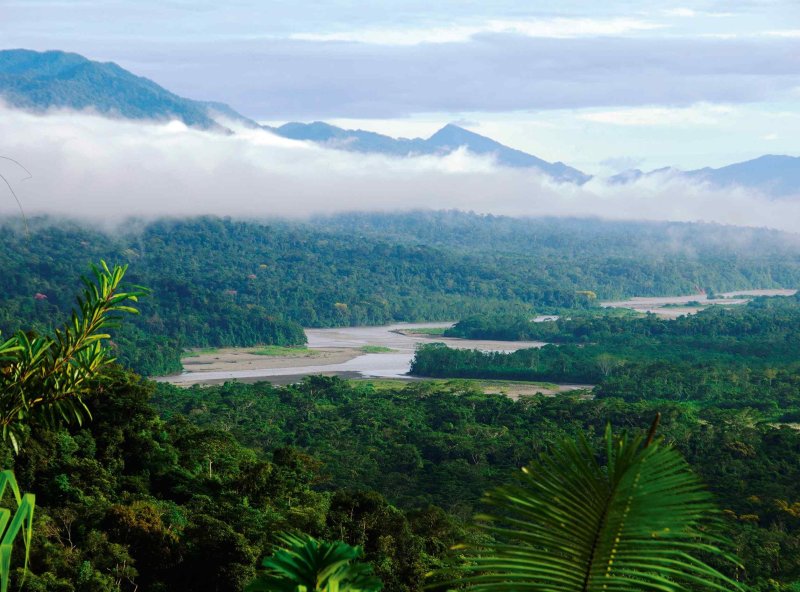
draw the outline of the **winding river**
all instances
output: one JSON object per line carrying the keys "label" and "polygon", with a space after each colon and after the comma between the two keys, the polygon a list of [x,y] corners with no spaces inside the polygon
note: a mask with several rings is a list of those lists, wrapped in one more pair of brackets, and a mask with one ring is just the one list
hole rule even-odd
{"label": "winding river", "polygon": [[[272,382],[285,383],[295,382],[305,376],[317,374],[347,377],[388,378],[412,379],[408,375],[416,346],[424,343],[443,342],[454,348],[506,352],[546,345],[542,342],[514,342],[458,339],[425,334],[423,330],[451,327],[453,322],[444,323],[396,324],[384,326],[335,328],[331,329],[306,329],[309,349],[278,356],[258,355],[252,351],[258,348],[233,348],[194,353],[192,357],[184,359],[184,372],[178,375],[156,378],[156,380],[182,385],[219,383],[228,380],[237,380],[249,382],[268,379]],[[669,297],[635,298],[623,301],[603,302],[602,306],[628,308],[673,317],[696,312],[709,304],[739,305],[758,295],[793,295],[797,290],[753,290],[722,294],[720,298],[709,300],[703,295]],[[551,320],[555,317],[537,317],[537,321]],[[368,352],[376,347],[385,350],[378,353]]]}
{"label": "winding river", "polygon": [[[386,326],[336,328],[332,329],[307,329],[309,355],[269,356],[256,356],[244,349],[225,349],[203,354],[184,360],[185,371],[179,375],[162,377],[155,380],[185,385],[218,383],[227,380],[253,381],[260,379],[269,379],[274,382],[293,382],[304,376],[318,374],[349,377],[398,378],[410,379],[408,374],[416,346],[424,343],[443,342],[453,348],[508,352],[520,349],[544,346],[543,342],[515,342],[457,339],[414,332],[420,330],[451,327],[453,323],[433,323],[411,324],[400,323]],[[385,348],[390,351],[376,353],[364,353],[363,348]]]}

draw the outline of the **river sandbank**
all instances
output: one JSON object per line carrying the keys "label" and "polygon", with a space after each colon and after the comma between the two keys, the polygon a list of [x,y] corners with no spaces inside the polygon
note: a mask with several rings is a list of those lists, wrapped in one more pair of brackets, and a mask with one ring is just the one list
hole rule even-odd
{"label": "river sandbank", "polygon": [[413,379],[408,374],[415,349],[424,343],[445,342],[449,347],[504,352],[546,345],[542,342],[514,342],[449,338],[416,331],[448,328],[453,323],[433,323],[411,324],[402,323],[376,327],[348,327],[328,329],[307,329],[308,347],[294,350],[285,347],[280,355],[258,355],[258,348],[224,348],[216,350],[198,350],[182,360],[185,372],[176,375],[156,378],[156,380],[180,385],[215,384],[230,380],[249,382],[266,380],[280,384],[296,382],[304,376],[317,374],[355,378]]}

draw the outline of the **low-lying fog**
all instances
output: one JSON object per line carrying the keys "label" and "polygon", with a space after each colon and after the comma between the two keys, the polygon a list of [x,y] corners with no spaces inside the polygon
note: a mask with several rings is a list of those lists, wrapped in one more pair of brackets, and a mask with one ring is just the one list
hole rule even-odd
{"label": "low-lying fog", "polygon": [[[0,161],[0,171],[15,189],[26,215],[51,214],[113,222],[132,216],[194,215],[209,214],[249,217],[293,216],[354,210],[380,211],[417,208],[473,210],[482,213],[535,216],[546,215],[597,216],[621,219],[698,220],[800,231],[800,198],[775,201],[743,189],[719,190],[672,176],[650,177],[626,186],[613,186],[596,179],[582,187],[555,183],[533,171],[498,167],[492,160],[460,150],[449,155],[400,158],[344,152],[281,138],[262,130],[237,129],[233,136],[188,129],[181,123],[136,122],[109,119],[84,113],[58,112],[36,115],[0,107],[0,155],[20,161],[31,173],[31,178],[11,161]],[[20,211],[11,193],[0,182],[0,214],[16,215]]]}

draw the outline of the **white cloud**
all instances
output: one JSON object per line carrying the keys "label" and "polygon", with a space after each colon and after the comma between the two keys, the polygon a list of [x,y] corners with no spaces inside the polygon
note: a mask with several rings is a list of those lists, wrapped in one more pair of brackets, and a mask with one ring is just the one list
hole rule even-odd
{"label": "white cloud", "polygon": [[800,29],[789,29],[787,30],[777,30],[767,31],[763,34],[774,37],[787,38],[800,38]]}
{"label": "white cloud", "polygon": [[791,39],[800,38],[800,29],[777,29],[775,30],[765,30],[751,31],[729,32],[703,33],[699,36],[705,38],[726,40],[739,39],[743,39],[747,40],[768,38]]}
{"label": "white cloud", "polygon": [[580,114],[579,118],[587,121],[625,126],[665,126],[688,125],[714,125],[720,123],[721,119],[735,112],[735,108],[724,105],[698,104],[684,108],[654,107],[638,107],[634,108],[585,112]]}
{"label": "white cloud", "polygon": [[527,21],[499,20],[489,21],[489,30],[494,33],[507,32],[521,34],[532,37],[552,37],[559,38],[609,36],[623,35],[629,33],[663,28],[664,25],[650,21],[628,18],[599,19],[583,18],[557,18],[550,19]]}
{"label": "white cloud", "polygon": [[299,33],[291,34],[290,38],[295,40],[321,42],[352,42],[381,45],[415,45],[423,43],[451,43],[468,41],[471,37],[480,32],[480,28],[463,26],[451,26],[449,27],[436,27],[421,29],[367,29],[356,31],[329,33]]}
{"label": "white cloud", "polygon": [[377,28],[327,33],[298,33],[290,35],[290,39],[323,42],[328,41],[353,42],[369,44],[401,46],[408,45],[452,43],[465,42],[480,34],[514,34],[538,38],[568,38],[610,36],[617,36],[662,28],[664,25],[646,20],[630,18],[610,18],[604,19],[582,18],[548,18],[546,19],[494,19],[475,25],[459,25],[396,29]]}
{"label": "white cloud", "polygon": [[699,17],[720,18],[727,18],[736,17],[737,13],[731,12],[701,11],[686,7],[677,7],[670,9],[664,9],[660,11],[660,14],[664,16],[676,18],[695,18]]}
{"label": "white cloud", "polygon": [[704,33],[699,35],[700,38],[722,40],[731,40],[738,39],[744,37],[744,35],[737,33]]}
{"label": "white cloud", "polygon": [[[461,150],[450,155],[402,158],[342,152],[280,138],[259,130],[241,130],[233,137],[197,131],[181,125],[108,120],[93,115],[58,112],[42,117],[0,108],[0,136],[4,138],[3,155],[15,158],[29,169],[34,177],[22,182],[23,173],[10,164],[1,171],[15,187],[27,215],[49,214],[116,223],[130,216],[164,216],[227,215],[252,219],[358,210],[379,211],[419,208],[469,210],[495,214],[597,216],[622,219],[696,220],[800,230],[800,199],[773,201],[743,189],[720,191],[670,175],[656,175],[626,186],[615,186],[596,179],[582,187],[555,183],[531,170],[498,168],[493,161]],[[18,215],[11,195],[0,192],[0,215]]]}
{"label": "white cloud", "polygon": [[666,16],[675,17],[689,18],[697,16],[698,12],[692,9],[684,7],[678,7],[670,9],[665,9],[661,12]]}

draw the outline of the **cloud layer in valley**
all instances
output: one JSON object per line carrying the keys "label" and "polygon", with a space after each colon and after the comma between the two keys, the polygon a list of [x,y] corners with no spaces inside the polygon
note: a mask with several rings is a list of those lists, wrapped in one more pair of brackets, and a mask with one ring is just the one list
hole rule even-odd
{"label": "cloud layer in valley", "polygon": [[[27,216],[45,214],[102,221],[111,225],[131,216],[178,216],[211,214],[260,219],[277,216],[290,217],[355,210],[380,211],[419,208],[454,208],[485,213],[531,216],[552,215],[597,216],[621,219],[699,220],[800,231],[800,198],[773,201],[744,190],[717,190],[668,175],[649,177],[627,186],[613,186],[597,179],[582,187],[556,184],[532,171],[498,167],[491,159],[481,158],[461,150],[446,156],[399,158],[343,152],[283,139],[261,130],[240,130],[229,136],[193,130],[178,123],[135,123],[60,111],[43,117],[0,107],[0,135],[3,139],[2,155],[16,159],[31,171],[31,179],[11,162],[0,162],[0,171],[15,188]],[[12,195],[4,189],[0,191],[0,215],[13,216],[19,213]]]}

